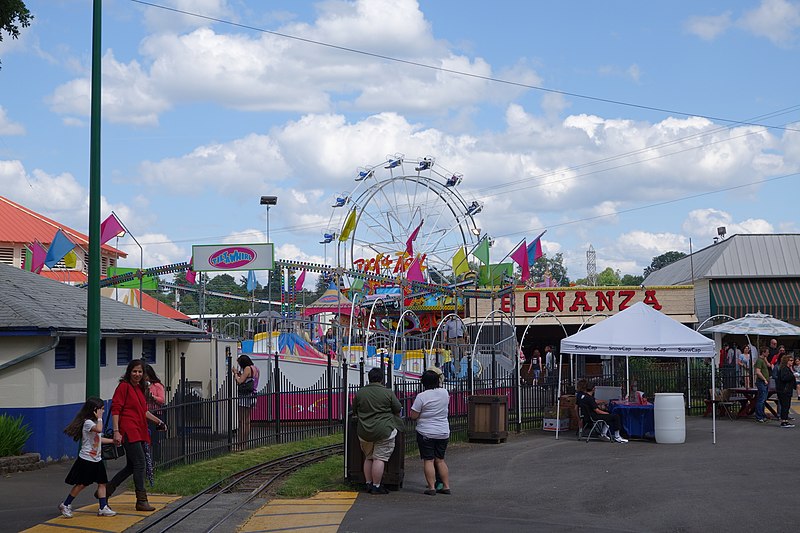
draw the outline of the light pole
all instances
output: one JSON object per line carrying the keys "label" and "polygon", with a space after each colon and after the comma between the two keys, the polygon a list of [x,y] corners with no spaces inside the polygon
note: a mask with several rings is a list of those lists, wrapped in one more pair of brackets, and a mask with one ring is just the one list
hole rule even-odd
{"label": "light pole", "polygon": [[[270,244],[269,225],[269,215],[270,207],[277,205],[277,196],[260,196],[260,205],[266,206],[266,242]],[[267,324],[269,324],[268,333],[268,353],[271,352],[272,329],[271,304],[271,281],[270,270],[267,271],[268,311]]]}

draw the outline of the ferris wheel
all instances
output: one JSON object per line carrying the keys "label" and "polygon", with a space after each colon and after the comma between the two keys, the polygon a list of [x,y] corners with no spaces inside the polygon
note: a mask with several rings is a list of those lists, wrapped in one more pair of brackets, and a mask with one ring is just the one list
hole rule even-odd
{"label": "ferris wheel", "polygon": [[405,254],[408,240],[416,233],[412,246],[427,281],[434,283],[452,283],[455,279],[453,268],[453,257],[461,247],[468,253],[477,244],[480,233],[474,218],[484,207],[479,201],[465,201],[458,189],[463,175],[446,170],[436,163],[432,156],[407,160],[403,154],[394,154],[378,165],[360,167],[355,178],[356,184],[352,192],[336,194],[330,227],[324,238],[329,242],[335,240],[338,245],[337,260],[339,266],[389,276],[397,276],[414,259]]}

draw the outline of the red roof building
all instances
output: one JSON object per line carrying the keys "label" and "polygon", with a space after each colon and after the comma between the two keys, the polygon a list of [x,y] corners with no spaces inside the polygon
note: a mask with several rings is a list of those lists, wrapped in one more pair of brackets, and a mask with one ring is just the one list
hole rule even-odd
{"label": "red roof building", "polygon": [[[77,264],[74,269],[66,269],[62,260],[53,269],[43,268],[41,274],[46,277],[71,284],[87,282],[88,268],[88,236],[33,211],[0,195],[0,262],[22,268],[25,255],[25,245],[37,240],[46,248],[50,245],[54,236],[59,228],[76,246]],[[118,259],[127,257],[126,253],[104,244],[101,248],[101,275],[105,277],[108,267],[117,265]]]}

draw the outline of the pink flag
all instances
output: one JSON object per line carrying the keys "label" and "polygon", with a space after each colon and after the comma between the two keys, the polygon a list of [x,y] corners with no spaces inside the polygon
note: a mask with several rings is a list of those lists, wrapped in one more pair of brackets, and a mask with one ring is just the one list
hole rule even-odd
{"label": "pink flag", "polygon": [[37,239],[30,246],[32,258],[30,271],[34,273],[40,273],[45,261],[47,251]]}
{"label": "pink flag", "polygon": [[125,230],[124,228],[117,218],[113,211],[101,224],[101,243],[100,241],[101,246]]}
{"label": "pink flag", "polygon": [[191,284],[195,284],[196,282],[196,272],[192,269],[193,263],[193,258],[191,258],[189,264],[189,268],[187,269],[185,277],[187,282]]}
{"label": "pink flag", "polygon": [[413,281],[424,282],[425,280],[421,270],[420,260],[417,256],[412,262],[407,271],[406,276],[407,279]]}
{"label": "pink flag", "polygon": [[295,292],[298,292],[302,290],[306,275],[306,270],[303,270],[301,274],[298,277],[295,284]]}
{"label": "pink flag", "polygon": [[528,262],[528,253],[526,243],[524,239],[518,249],[513,252],[510,257],[520,266],[521,270],[521,279],[524,283],[530,276],[530,270]]}
{"label": "pink flag", "polygon": [[414,255],[413,247],[413,243],[416,239],[421,228],[424,222],[424,218],[418,226],[412,233],[409,237],[406,244],[406,253],[410,256]]}

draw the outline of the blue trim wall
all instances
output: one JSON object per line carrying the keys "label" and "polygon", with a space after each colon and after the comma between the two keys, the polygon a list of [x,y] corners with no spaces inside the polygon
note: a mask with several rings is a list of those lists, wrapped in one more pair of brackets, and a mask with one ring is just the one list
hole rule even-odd
{"label": "blue trim wall", "polygon": [[38,452],[44,460],[51,459],[56,460],[66,456],[73,457],[77,456],[79,444],[64,434],[63,430],[72,420],[84,403],[80,403],[36,408],[0,408],[0,413],[15,417],[22,416],[25,424],[28,424],[33,433],[26,443],[23,449],[24,452]]}

